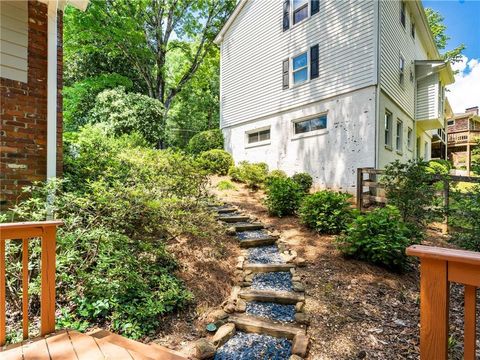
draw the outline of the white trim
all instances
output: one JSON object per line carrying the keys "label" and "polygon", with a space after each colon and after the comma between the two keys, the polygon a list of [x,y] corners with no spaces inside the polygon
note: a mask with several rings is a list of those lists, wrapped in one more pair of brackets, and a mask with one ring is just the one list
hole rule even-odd
{"label": "white trim", "polygon": [[232,14],[228,19],[225,24],[220,31],[218,35],[214,38],[214,43],[218,45],[222,42],[225,35],[228,30],[233,23],[236,18],[239,14],[248,1],[249,0],[240,0]]}
{"label": "white trim", "polygon": [[47,179],[56,178],[57,156],[57,48],[58,40],[57,17],[58,1],[48,1],[48,32],[47,67]]}

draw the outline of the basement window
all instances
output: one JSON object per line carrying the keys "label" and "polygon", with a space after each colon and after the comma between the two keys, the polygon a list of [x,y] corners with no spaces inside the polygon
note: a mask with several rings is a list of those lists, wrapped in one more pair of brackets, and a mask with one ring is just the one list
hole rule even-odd
{"label": "basement window", "polygon": [[253,144],[263,142],[270,140],[270,128],[262,130],[247,133],[248,140],[248,144]]}
{"label": "basement window", "polygon": [[325,114],[320,116],[306,120],[302,120],[300,121],[294,122],[294,134],[296,135],[314,131],[319,130],[326,129],[327,127],[327,115]]}

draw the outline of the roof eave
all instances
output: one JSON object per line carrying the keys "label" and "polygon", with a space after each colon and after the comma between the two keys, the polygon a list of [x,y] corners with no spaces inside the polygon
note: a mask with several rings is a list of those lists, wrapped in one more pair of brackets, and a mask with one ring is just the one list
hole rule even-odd
{"label": "roof eave", "polygon": [[219,33],[214,40],[214,43],[218,45],[222,42],[225,34],[228,30],[238,15],[248,1],[249,0],[240,0],[235,9],[228,19],[227,21],[222,28]]}

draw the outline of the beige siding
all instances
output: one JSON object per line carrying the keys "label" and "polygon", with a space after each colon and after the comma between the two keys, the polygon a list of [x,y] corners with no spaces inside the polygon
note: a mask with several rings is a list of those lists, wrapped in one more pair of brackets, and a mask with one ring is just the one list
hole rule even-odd
{"label": "beige siding", "polygon": [[27,1],[6,1],[2,0],[0,3],[0,76],[6,78],[18,81],[27,82],[28,60],[28,18]]}
{"label": "beige siding", "polygon": [[438,76],[439,75],[435,74],[418,81],[416,105],[416,119],[433,119],[438,118],[439,114],[438,100],[439,88],[439,81]]}
{"label": "beige siding", "polygon": [[[222,43],[221,78],[222,128],[234,125],[291,109],[367,86],[376,84],[376,45],[375,16],[376,4],[372,1],[359,1],[329,0],[320,2],[320,12],[307,20],[290,28],[288,31],[282,32],[282,1],[249,0],[226,34]],[[282,61],[306,50],[315,44],[319,44],[319,78],[286,90],[282,90]]]}

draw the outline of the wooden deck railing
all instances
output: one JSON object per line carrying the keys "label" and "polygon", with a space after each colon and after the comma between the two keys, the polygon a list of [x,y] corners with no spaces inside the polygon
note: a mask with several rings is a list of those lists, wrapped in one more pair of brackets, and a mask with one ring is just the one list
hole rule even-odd
{"label": "wooden deck railing", "polygon": [[29,279],[28,264],[29,260],[28,245],[29,240],[33,238],[41,238],[41,265],[40,324],[40,332],[42,336],[51,333],[55,331],[55,297],[56,243],[56,228],[63,223],[60,221],[45,221],[42,222],[6,223],[0,225],[0,346],[4,345],[6,341],[6,279],[5,250],[6,241],[13,240],[22,240],[22,319],[23,339],[28,338],[29,330],[28,305],[29,301],[28,294],[28,287]]}
{"label": "wooden deck railing", "polygon": [[449,133],[448,136],[448,143],[450,146],[455,145],[464,145],[468,143],[473,144],[475,144],[478,139],[480,139],[480,130],[466,130],[461,132]]}
{"label": "wooden deck railing", "polygon": [[480,253],[461,250],[456,250],[418,245],[407,248],[407,255],[418,257],[421,262],[420,311],[420,360],[444,360],[448,359],[449,319],[449,282],[465,285],[464,306],[464,360],[476,360],[476,303],[477,289],[480,285]]}

